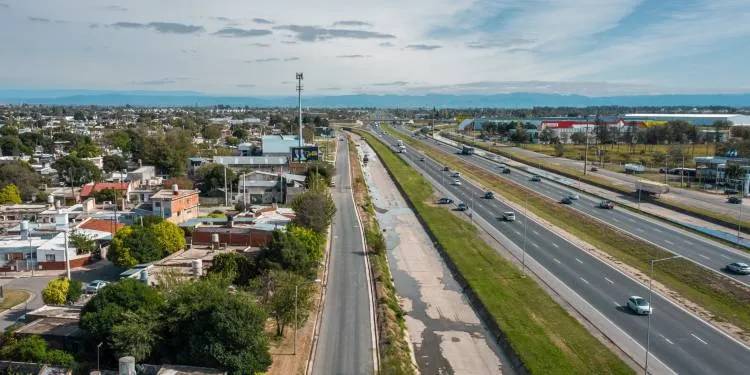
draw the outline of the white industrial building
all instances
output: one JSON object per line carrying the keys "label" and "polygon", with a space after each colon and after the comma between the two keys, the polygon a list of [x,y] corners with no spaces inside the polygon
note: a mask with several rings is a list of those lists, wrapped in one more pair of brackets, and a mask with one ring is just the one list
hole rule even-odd
{"label": "white industrial building", "polygon": [[663,121],[676,121],[681,120],[697,126],[711,126],[717,121],[725,120],[730,122],[735,126],[750,126],[750,116],[738,114],[626,114],[622,116],[622,120],[626,122],[645,122],[652,121],[656,122]]}

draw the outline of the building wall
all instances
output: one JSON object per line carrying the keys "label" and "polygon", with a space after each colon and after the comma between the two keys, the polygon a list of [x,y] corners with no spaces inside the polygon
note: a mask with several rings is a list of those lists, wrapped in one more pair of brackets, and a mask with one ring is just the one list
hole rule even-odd
{"label": "building wall", "polygon": [[[272,232],[255,230],[250,229],[247,233],[232,233],[231,235],[228,233],[219,233],[219,240],[222,244],[226,243],[232,246],[244,246],[261,247],[267,244],[272,239]],[[210,244],[212,232],[201,232],[199,227],[192,234],[192,240],[194,244]]]}

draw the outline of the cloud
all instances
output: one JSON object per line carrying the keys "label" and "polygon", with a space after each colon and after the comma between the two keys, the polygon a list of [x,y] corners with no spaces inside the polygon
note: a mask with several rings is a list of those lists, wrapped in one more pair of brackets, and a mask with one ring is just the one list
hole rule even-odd
{"label": "cloud", "polygon": [[338,58],[351,59],[364,58],[368,58],[372,56],[370,55],[355,54],[352,54],[348,55],[341,55],[335,56]]}
{"label": "cloud", "polygon": [[343,26],[362,27],[371,27],[372,25],[373,24],[367,22],[354,20],[341,20],[343,21],[338,21],[334,23],[333,24],[334,28],[336,26]]}
{"label": "cloud", "polygon": [[4,3],[0,3],[0,8],[10,8],[10,6],[9,5]]}
{"label": "cloud", "polygon": [[111,25],[113,27],[118,28],[141,29],[151,29],[158,32],[163,33],[186,34],[199,33],[206,30],[201,26],[183,24],[168,22],[151,22],[146,24],[133,22],[118,22]]}
{"label": "cloud", "polygon": [[475,49],[486,49],[501,48],[505,48],[520,49],[518,48],[511,48],[514,47],[524,45],[528,45],[534,43],[534,40],[530,39],[522,38],[511,38],[509,39],[501,39],[482,41],[477,41],[467,42],[466,45],[468,48]]}
{"label": "cloud", "polygon": [[266,43],[251,43],[250,45],[252,46],[266,48],[271,46],[270,44]]}
{"label": "cloud", "polygon": [[100,8],[106,10],[111,11],[124,12],[128,10],[129,9],[118,5],[109,5],[107,6],[103,6]]}
{"label": "cloud", "polygon": [[388,86],[405,86],[409,84],[408,82],[404,81],[392,81],[394,82],[389,82],[373,83],[370,85],[375,86],[381,86],[379,87]]}
{"label": "cloud", "polygon": [[339,87],[322,87],[324,88],[320,88],[317,90],[326,91],[338,91],[342,89]]}
{"label": "cloud", "polygon": [[47,18],[37,17],[29,16],[28,19],[29,21],[41,23],[50,23],[53,21]]}
{"label": "cloud", "polygon": [[247,63],[256,63],[273,62],[280,61],[280,59],[278,58],[261,58],[257,59],[244,61]]}
{"label": "cloud", "polygon": [[380,45],[378,46],[385,47],[394,47],[395,45],[393,43],[389,42],[382,42],[378,44]]}
{"label": "cloud", "polygon": [[268,35],[273,33],[269,30],[259,29],[244,29],[232,27],[227,27],[213,33],[213,35],[224,37],[236,38],[255,37]]}
{"label": "cloud", "polygon": [[297,41],[292,41],[284,40],[286,41],[281,41],[281,43],[289,45],[292,45],[297,44]]}
{"label": "cloud", "polygon": [[286,30],[293,32],[298,40],[308,42],[327,40],[339,38],[358,39],[392,39],[396,37],[391,34],[369,31],[349,29],[332,29],[315,26],[293,25],[285,25],[274,27],[275,29]]}
{"label": "cloud", "polygon": [[152,80],[137,81],[133,81],[130,83],[136,85],[155,86],[164,85],[168,85],[176,83],[180,81],[184,81],[190,79],[187,77],[175,77],[173,78],[164,78]]}
{"label": "cloud", "polygon": [[477,81],[444,85],[428,85],[409,87],[409,92],[420,93],[479,94],[515,93],[519,92],[530,93],[545,93],[574,94],[590,96],[601,96],[635,94],[641,94],[645,92],[653,92],[656,88],[655,86],[643,84],[591,81]]}
{"label": "cloud", "polygon": [[239,88],[253,88],[257,86],[254,84],[236,84],[235,86]]}
{"label": "cloud", "polygon": [[253,18],[253,22],[260,24],[274,24],[274,21],[268,19],[262,18]]}
{"label": "cloud", "polygon": [[287,57],[289,58],[285,58],[282,60],[286,62],[291,61],[297,61],[301,59],[298,57]]}
{"label": "cloud", "polygon": [[410,44],[405,47],[405,48],[414,50],[425,51],[433,50],[438,49],[443,47],[439,45],[419,44]]}

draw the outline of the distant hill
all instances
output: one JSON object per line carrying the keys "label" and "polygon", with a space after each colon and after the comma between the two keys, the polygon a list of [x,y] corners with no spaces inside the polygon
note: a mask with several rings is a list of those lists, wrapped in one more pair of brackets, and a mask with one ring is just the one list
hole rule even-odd
{"label": "distant hill", "polygon": [[[691,94],[669,95],[642,95],[599,97],[590,97],[578,95],[530,93],[507,93],[509,94],[474,95],[429,94],[425,95],[368,95],[364,94],[331,96],[311,96],[303,97],[303,105],[311,107],[351,107],[410,108],[424,107],[453,108],[486,107],[503,108],[611,106],[717,106],[750,107],[750,93],[740,94]],[[297,97],[279,97],[212,96],[190,91],[124,91],[120,92],[89,90],[0,90],[0,103],[9,104],[90,105],[118,106],[122,105],[143,106],[212,106],[221,104],[235,106],[268,107],[296,107]]]}

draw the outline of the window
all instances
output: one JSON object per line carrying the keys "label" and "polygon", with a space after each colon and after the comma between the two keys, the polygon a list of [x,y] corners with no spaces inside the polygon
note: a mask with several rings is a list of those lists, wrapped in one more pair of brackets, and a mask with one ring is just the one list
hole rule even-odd
{"label": "window", "polygon": [[55,260],[55,255],[53,254],[46,254],[45,256],[45,260],[48,261],[54,262]]}

